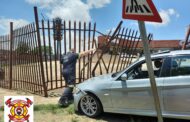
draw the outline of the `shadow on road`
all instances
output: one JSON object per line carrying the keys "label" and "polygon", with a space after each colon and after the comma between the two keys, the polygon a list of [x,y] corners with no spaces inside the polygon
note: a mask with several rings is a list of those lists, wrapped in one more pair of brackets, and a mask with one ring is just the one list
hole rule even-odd
{"label": "shadow on road", "polygon": [[[94,118],[95,119],[101,121],[101,120],[109,122],[157,122],[157,118],[153,117],[136,116],[132,115],[118,114],[109,113],[105,113],[103,114],[98,117]],[[190,122],[187,120],[171,119],[166,119],[165,117],[164,122]]]}

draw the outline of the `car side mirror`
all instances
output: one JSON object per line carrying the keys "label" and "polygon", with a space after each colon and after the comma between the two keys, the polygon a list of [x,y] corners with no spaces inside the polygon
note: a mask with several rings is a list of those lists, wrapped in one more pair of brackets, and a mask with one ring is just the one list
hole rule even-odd
{"label": "car side mirror", "polygon": [[123,74],[122,74],[120,78],[122,81],[126,81],[127,79],[127,74],[125,73]]}

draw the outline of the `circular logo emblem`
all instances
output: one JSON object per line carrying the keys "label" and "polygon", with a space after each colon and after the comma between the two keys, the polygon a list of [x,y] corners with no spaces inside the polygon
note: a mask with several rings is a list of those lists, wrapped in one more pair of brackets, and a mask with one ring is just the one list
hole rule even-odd
{"label": "circular logo emblem", "polygon": [[10,107],[10,114],[8,115],[10,120],[14,121],[19,122],[27,121],[29,119],[30,115],[28,113],[28,108],[32,105],[32,101],[30,99],[26,98],[26,101],[22,100],[15,100],[11,101],[12,98],[11,98],[7,100],[6,103],[7,106]]}

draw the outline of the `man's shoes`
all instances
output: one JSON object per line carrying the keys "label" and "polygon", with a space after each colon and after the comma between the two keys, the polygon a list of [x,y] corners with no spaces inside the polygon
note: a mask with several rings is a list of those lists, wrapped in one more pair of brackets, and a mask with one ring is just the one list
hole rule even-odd
{"label": "man's shoes", "polygon": [[63,107],[67,107],[71,104],[73,103],[73,99],[71,99],[67,97],[62,96],[59,100],[58,103],[59,105]]}

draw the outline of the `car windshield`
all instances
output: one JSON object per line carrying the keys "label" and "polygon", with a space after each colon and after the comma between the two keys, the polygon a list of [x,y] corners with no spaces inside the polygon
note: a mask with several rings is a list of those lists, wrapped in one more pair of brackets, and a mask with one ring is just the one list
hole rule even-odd
{"label": "car windshield", "polygon": [[[114,73],[112,75],[113,79],[115,77],[117,77],[117,75],[124,71],[126,68],[122,70]],[[131,65],[137,62],[138,61],[140,60],[138,59],[134,61]],[[129,64],[129,66],[130,66],[130,65]]]}

